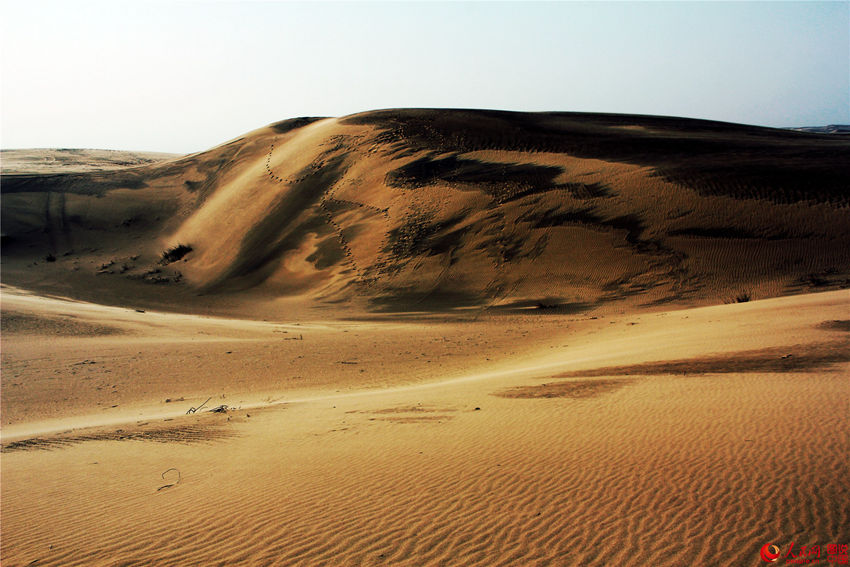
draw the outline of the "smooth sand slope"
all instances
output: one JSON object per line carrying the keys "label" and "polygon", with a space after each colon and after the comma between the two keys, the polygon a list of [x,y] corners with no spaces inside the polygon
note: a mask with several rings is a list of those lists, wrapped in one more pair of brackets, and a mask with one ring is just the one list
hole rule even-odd
{"label": "smooth sand slope", "polygon": [[[17,330],[4,332],[4,417],[2,472],[3,565],[279,564],[284,565],[610,565],[757,565],[759,548],[767,542],[815,545],[848,540],[850,524],[848,398],[850,296],[842,291],[721,306],[611,318],[504,317],[410,327],[406,324],[342,322],[289,326],[104,309],[33,298],[25,302],[6,289],[3,302],[14,310]],[[209,396],[208,408],[223,403],[243,407],[225,413],[182,414]],[[278,351],[301,357],[298,381],[289,362],[255,354]],[[410,353],[403,360],[387,359],[403,349]],[[285,341],[294,328],[304,341]]]}
{"label": "smooth sand slope", "polygon": [[177,156],[61,150],[3,153],[2,198],[0,561],[3,566],[68,565],[758,565],[761,546],[846,544],[850,539],[850,425],[850,142],[847,137],[672,118],[574,113],[525,114],[484,111],[393,110],[335,118],[301,118],[273,124],[196,155]]}

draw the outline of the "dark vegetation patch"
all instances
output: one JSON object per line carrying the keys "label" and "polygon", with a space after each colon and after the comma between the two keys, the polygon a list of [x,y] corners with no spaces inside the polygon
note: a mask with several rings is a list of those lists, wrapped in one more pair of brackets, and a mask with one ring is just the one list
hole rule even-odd
{"label": "dark vegetation patch", "polygon": [[407,155],[417,151],[465,153],[480,150],[501,150],[563,153],[579,157],[608,160],[653,167],[665,180],[687,186],[705,195],[724,195],[742,199],[762,199],[782,203],[810,201],[844,204],[850,202],[846,188],[850,186],[850,140],[839,137],[701,120],[648,116],[582,113],[523,113],[476,110],[406,109],[373,112],[349,116],[342,123],[372,125],[380,130],[379,139],[395,155]]}
{"label": "dark vegetation patch", "polygon": [[161,256],[160,264],[166,265],[180,260],[194,249],[191,246],[183,244],[179,244],[164,251]]}
{"label": "dark vegetation patch", "polygon": [[611,393],[629,384],[632,380],[617,379],[611,380],[560,381],[531,386],[524,386],[509,388],[492,394],[501,397],[509,398],[526,399],[566,398],[579,399],[593,398],[607,393]]}
{"label": "dark vegetation patch", "polygon": [[827,368],[831,365],[850,361],[850,342],[840,341],[746,351],[725,355],[718,355],[668,361],[653,362],[631,365],[605,367],[561,373],[557,377],[573,377],[676,374],[680,375],[726,373],[771,373],[800,372]]}
{"label": "dark vegetation patch", "polygon": [[285,120],[269,125],[277,134],[284,134],[323,119],[322,117],[300,117],[296,118]]}
{"label": "dark vegetation patch", "polygon": [[168,426],[159,424],[151,425],[135,426],[126,430],[121,429],[104,431],[96,431],[75,433],[71,432],[48,436],[40,436],[2,444],[2,452],[37,450],[49,450],[58,449],[89,441],[143,441],[165,443],[190,444],[210,442],[233,437],[233,433],[223,427],[223,423],[197,423]]}

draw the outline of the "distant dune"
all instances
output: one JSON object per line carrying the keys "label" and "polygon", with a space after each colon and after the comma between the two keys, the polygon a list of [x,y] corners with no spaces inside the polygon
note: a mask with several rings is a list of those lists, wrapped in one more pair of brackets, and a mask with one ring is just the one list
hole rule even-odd
{"label": "distant dune", "polygon": [[713,304],[850,286],[850,141],[844,137],[677,118],[575,113],[534,114],[467,110],[384,110],[337,118],[300,118],[272,124],[202,153],[159,161],[141,155],[111,160],[87,151],[68,156],[66,150],[56,152],[57,171],[31,166],[32,160],[4,158],[2,185],[4,281],[28,288],[120,304],[188,305],[201,301],[206,309],[232,301],[256,306],[278,298],[307,299],[313,305],[361,305],[373,311],[428,311],[472,308],[500,310],[553,309],[570,312],[636,306]]}
{"label": "distant dune", "polygon": [[100,171],[149,164],[179,157],[179,154],[174,154],[151,152],[135,152],[112,150],[80,149],[18,149],[14,150],[0,150],[0,167],[3,173],[27,173],[31,174],[48,173],[64,173],[68,171]]}
{"label": "distant dune", "polygon": [[814,133],[837,134],[841,134],[845,135],[850,134],[850,125],[844,125],[832,124],[825,126],[799,127],[789,128],[793,130]]}

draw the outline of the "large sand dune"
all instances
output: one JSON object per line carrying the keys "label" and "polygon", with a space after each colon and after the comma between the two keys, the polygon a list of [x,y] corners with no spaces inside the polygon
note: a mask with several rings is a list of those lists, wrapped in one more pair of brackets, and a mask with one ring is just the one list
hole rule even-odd
{"label": "large sand dune", "polygon": [[117,170],[3,175],[4,281],[124,306],[129,299],[145,304],[231,308],[242,299],[255,306],[262,296],[266,314],[280,298],[303,298],[328,307],[358,301],[372,311],[427,311],[466,308],[514,309],[540,305],[577,311],[622,305],[715,304],[743,295],[760,298],[849,285],[850,225],[846,211],[850,181],[850,142],[842,137],[691,120],[636,116],[409,110],[372,112],[339,119],[298,119],[277,123],[200,154]]}
{"label": "large sand dune", "polygon": [[835,136],[660,117],[405,110],[279,122],[202,153],[185,156],[31,152],[3,155],[2,424],[0,561],[5,565],[759,565],[762,545],[823,546],[850,542],[850,426],[850,215],[850,141]]}

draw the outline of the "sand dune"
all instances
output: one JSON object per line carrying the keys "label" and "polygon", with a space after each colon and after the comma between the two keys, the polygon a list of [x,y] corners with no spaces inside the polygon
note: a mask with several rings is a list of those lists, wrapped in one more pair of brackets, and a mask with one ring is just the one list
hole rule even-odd
{"label": "sand dune", "polygon": [[849,141],[837,136],[671,118],[572,113],[526,114],[477,111],[396,110],[333,118],[301,118],[269,125],[202,153],[178,156],[49,151],[3,154],[3,231],[0,558],[3,565],[757,565],[761,546],[846,544],[850,538],[849,488],[850,292]]}
{"label": "sand dune", "polygon": [[76,149],[47,149],[7,150],[0,150],[0,168],[4,174],[45,174],[92,171],[114,170],[160,162],[179,157],[177,154],[150,152],[135,152],[111,150]]}
{"label": "sand dune", "polygon": [[294,119],[262,128],[209,151],[177,159],[111,171],[46,174],[3,172],[4,281],[121,306],[133,301],[162,309],[174,302],[184,309],[241,313],[265,297],[261,312],[289,312],[292,297],[337,311],[343,303],[379,312],[452,310],[469,308],[511,310],[540,306],[576,311],[659,305],[700,305],[846,287],[850,278],[850,224],[846,213],[850,142],[841,137],[685,119],[573,113],[550,114],[409,110],[366,113],[337,119]]}

